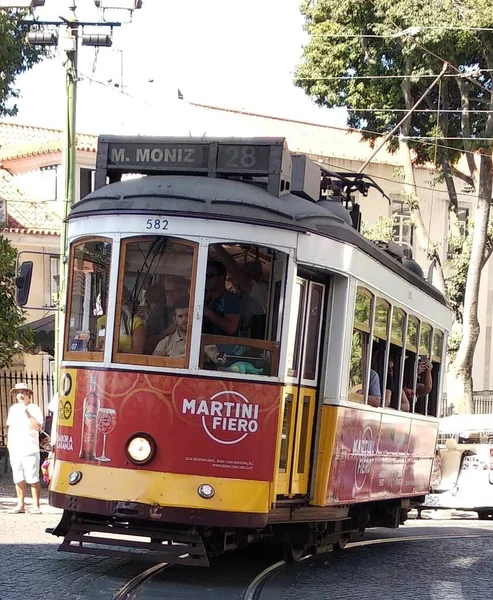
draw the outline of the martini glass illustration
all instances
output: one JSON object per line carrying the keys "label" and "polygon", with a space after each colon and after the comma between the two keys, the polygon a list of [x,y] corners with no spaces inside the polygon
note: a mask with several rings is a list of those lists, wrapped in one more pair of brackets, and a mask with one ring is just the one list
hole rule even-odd
{"label": "martini glass illustration", "polygon": [[112,432],[115,428],[116,424],[116,411],[111,408],[99,408],[97,415],[97,427],[100,433],[103,434],[103,445],[101,455],[95,459],[104,462],[108,462],[112,460],[105,455],[106,441],[106,436]]}

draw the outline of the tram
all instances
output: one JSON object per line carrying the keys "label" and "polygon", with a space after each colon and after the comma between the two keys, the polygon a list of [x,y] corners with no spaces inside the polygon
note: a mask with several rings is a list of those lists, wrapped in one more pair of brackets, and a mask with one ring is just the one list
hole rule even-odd
{"label": "tram", "polygon": [[[391,243],[377,245],[359,234],[360,210],[351,193],[367,194],[372,182],[363,175],[331,173],[305,156],[290,153],[284,138],[173,138],[100,136],[94,191],[74,205],[68,217],[69,271],[54,468],[49,492],[50,504],[65,511],[53,534],[63,538],[60,550],[118,556],[151,555],[160,561],[204,566],[214,556],[266,537],[281,545],[290,559],[344,545],[353,533],[374,526],[397,527],[413,503],[422,501],[428,492],[439,426],[437,417],[447,336],[452,317],[443,297]],[[416,388],[420,361],[426,357],[434,385],[423,396],[415,397],[405,411],[403,388]]]}

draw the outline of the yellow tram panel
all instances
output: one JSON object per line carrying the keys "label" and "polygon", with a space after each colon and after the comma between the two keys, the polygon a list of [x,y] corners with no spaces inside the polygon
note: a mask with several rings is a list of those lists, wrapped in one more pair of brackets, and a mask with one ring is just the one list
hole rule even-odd
{"label": "yellow tram panel", "polygon": [[334,406],[323,405],[321,413],[321,422],[319,440],[318,446],[316,450],[317,461],[316,462],[316,472],[313,497],[311,504],[318,506],[325,506],[330,472],[332,462],[335,443],[337,426],[338,408]]}
{"label": "yellow tram panel", "polygon": [[[73,463],[56,460],[53,479],[56,483],[50,491],[69,496],[77,492],[77,496],[105,501],[133,502],[161,506],[223,511],[232,512],[267,513],[269,509],[270,482],[199,476],[117,468],[102,468],[96,465]],[[216,492],[212,498],[204,499],[200,497],[197,490],[203,484],[211,485]],[[83,475],[76,487],[69,484],[69,474],[74,471],[80,471]]]}

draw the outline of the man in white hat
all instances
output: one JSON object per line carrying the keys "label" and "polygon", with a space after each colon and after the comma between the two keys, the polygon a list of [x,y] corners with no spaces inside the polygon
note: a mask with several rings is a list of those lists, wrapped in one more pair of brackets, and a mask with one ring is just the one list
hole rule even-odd
{"label": "man in white hat", "polygon": [[39,442],[39,432],[42,426],[43,420],[41,409],[31,402],[32,396],[32,390],[23,382],[16,384],[11,391],[17,402],[10,407],[7,420],[8,432],[8,440],[7,444],[18,501],[16,508],[9,512],[16,513],[25,513],[25,505],[26,483],[30,485],[34,506],[31,513],[40,514],[40,494],[39,471],[40,465]]}

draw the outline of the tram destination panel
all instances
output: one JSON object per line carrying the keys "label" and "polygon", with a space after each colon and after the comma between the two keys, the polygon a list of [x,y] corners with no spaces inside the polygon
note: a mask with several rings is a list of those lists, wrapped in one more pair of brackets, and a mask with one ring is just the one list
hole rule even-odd
{"label": "tram destination panel", "polygon": [[273,164],[271,153],[272,143],[256,143],[254,138],[248,142],[234,143],[233,139],[223,143],[210,141],[205,142],[185,141],[179,143],[160,141],[110,141],[100,140],[99,153],[105,145],[105,161],[99,161],[98,167],[124,172],[195,172],[248,173],[258,175],[268,175],[276,170]]}

